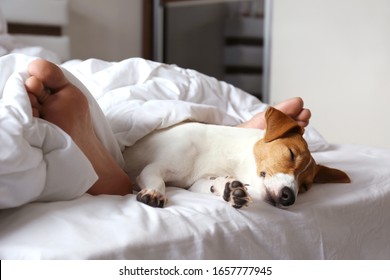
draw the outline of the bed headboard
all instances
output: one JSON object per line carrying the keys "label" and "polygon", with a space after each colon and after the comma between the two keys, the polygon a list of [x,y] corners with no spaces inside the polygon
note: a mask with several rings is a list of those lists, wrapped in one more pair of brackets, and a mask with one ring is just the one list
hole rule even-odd
{"label": "bed headboard", "polygon": [[35,45],[43,47],[56,53],[60,57],[62,61],[70,60],[70,42],[69,37],[63,34],[64,27],[68,24],[69,20],[68,0],[0,0],[0,8],[7,23],[8,33],[13,35],[18,42],[28,45]]}

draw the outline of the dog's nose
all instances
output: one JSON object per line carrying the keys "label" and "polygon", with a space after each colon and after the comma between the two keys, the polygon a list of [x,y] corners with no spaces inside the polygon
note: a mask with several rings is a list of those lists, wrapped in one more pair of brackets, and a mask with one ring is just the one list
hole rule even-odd
{"label": "dog's nose", "polygon": [[279,200],[279,202],[281,205],[286,207],[291,205],[294,204],[295,200],[295,196],[293,191],[288,187],[283,187],[282,191],[281,189],[281,194]]}

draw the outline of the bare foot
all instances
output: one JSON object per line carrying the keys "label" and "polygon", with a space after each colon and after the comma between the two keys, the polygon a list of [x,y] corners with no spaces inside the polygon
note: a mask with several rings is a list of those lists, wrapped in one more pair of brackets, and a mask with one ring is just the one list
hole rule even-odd
{"label": "bare foot", "polygon": [[81,91],[68,81],[59,67],[47,61],[39,59],[32,62],[29,66],[28,70],[30,77],[25,81],[25,86],[28,93],[33,111],[33,116],[42,118],[62,128],[73,140],[90,161],[96,172],[99,178],[98,180],[87,192],[93,195],[104,194],[108,194],[125,195],[131,193],[132,189],[130,180],[123,170],[119,167],[111,155],[99,140],[94,131],[87,99]]}
{"label": "bare foot", "polygon": [[[307,126],[311,117],[311,113],[309,109],[304,108],[304,104],[303,100],[299,97],[288,99],[274,106],[277,109],[281,111],[296,120],[299,125],[303,127]],[[266,127],[265,112],[262,112],[255,115],[249,120],[238,126],[240,127],[253,128],[265,129]]]}

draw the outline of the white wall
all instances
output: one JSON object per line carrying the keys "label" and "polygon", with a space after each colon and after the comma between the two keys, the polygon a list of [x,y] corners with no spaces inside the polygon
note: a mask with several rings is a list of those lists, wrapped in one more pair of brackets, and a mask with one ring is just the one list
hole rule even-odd
{"label": "white wall", "polygon": [[71,54],[73,58],[84,59],[93,57],[109,61],[116,61],[135,56],[142,56],[142,0],[69,0],[70,16],[70,21],[69,26],[65,29],[65,33],[71,37]]}
{"label": "white wall", "polygon": [[365,144],[390,148],[390,0],[273,0],[272,56],[271,69],[271,104],[293,96],[302,96],[313,113],[312,123],[325,137],[329,141],[335,143],[350,143]]}

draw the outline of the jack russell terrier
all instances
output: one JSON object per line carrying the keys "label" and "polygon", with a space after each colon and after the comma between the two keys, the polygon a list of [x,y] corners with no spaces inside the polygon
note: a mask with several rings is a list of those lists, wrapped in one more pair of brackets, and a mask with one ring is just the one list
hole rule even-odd
{"label": "jack russell terrier", "polygon": [[212,193],[219,196],[236,208],[248,205],[254,198],[264,200],[277,207],[285,208],[294,204],[298,193],[305,192],[310,189],[313,183],[350,183],[350,178],[343,171],[316,164],[309,151],[308,146],[302,135],[304,131],[292,118],[270,106],[266,112],[266,130],[242,128],[187,122],[166,129],[158,130],[143,138],[125,150],[125,158],[129,159],[126,163],[125,169],[138,189],[137,200],[154,207],[163,207],[166,201],[165,192],[166,185],[187,188],[192,191],[206,193]]}

